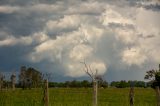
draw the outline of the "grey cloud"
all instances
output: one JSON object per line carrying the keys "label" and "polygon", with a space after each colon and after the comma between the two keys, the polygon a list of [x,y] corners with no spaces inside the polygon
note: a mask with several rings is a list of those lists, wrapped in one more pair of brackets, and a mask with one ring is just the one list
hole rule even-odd
{"label": "grey cloud", "polygon": [[62,0],[1,0],[0,3],[0,5],[9,5],[7,4],[12,5],[17,5],[22,6],[31,5],[39,3],[45,4],[43,3],[48,4],[53,4],[59,1],[64,1]]}
{"label": "grey cloud", "polygon": [[44,22],[39,18],[38,17],[33,15],[27,16],[26,17],[22,15],[16,14],[0,14],[0,18],[1,16],[0,21],[1,19],[0,24],[0,28],[7,32],[8,32],[15,36],[27,36],[33,34],[35,32],[42,30]]}
{"label": "grey cloud", "polygon": [[150,5],[143,6],[147,9],[150,9],[154,11],[160,11],[160,5],[158,4],[153,4],[155,5],[152,4]]}
{"label": "grey cloud", "polygon": [[[158,63],[159,58],[155,58],[158,54],[158,42],[159,36],[158,30],[159,24],[156,16],[159,16],[159,5],[152,4],[151,5],[140,3],[140,0],[121,0],[123,1],[115,0],[44,0],[25,0],[27,1],[19,0],[0,0],[0,6],[7,6],[0,11],[0,57],[3,62],[0,66],[0,70],[8,70],[14,69],[18,70],[19,66],[24,65],[32,66],[37,68],[44,72],[52,72],[66,79],[71,78],[65,76],[84,76],[84,74],[79,71],[82,66],[77,62],[84,57],[88,59],[88,64],[100,64],[97,67],[101,68],[103,74],[108,77],[107,80],[119,80],[124,78],[128,80],[131,79],[138,79],[143,80],[142,77],[146,69],[145,67],[149,65],[151,67]],[[16,42],[8,44],[3,40],[11,40]],[[146,25],[146,23],[140,20],[149,21],[152,27]],[[149,52],[149,50],[157,47],[157,51],[155,50]],[[24,41],[28,39],[32,40],[29,43]],[[145,58],[141,59],[141,54],[143,54]],[[142,37],[148,38],[143,41]],[[146,34],[148,30],[150,28],[150,32]],[[10,11],[6,11],[8,7]],[[136,53],[132,53],[133,49]],[[153,61],[148,62],[152,58]],[[140,59],[141,62],[136,62]],[[95,60],[95,63],[91,62]]]}

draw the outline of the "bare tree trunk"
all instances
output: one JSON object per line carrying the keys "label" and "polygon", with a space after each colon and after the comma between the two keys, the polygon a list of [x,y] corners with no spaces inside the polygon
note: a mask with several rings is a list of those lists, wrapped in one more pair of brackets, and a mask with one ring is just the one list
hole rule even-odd
{"label": "bare tree trunk", "polygon": [[44,82],[45,86],[44,89],[44,106],[49,106],[49,95],[48,84],[48,80],[45,80]]}
{"label": "bare tree trunk", "polygon": [[156,90],[155,88],[156,92],[157,102],[157,106],[160,106],[160,91],[159,86],[156,86]]}
{"label": "bare tree trunk", "polygon": [[98,82],[97,81],[93,81],[93,106],[97,106],[97,92]]}
{"label": "bare tree trunk", "polygon": [[134,88],[132,87],[131,86],[129,94],[129,98],[130,106],[134,106]]}

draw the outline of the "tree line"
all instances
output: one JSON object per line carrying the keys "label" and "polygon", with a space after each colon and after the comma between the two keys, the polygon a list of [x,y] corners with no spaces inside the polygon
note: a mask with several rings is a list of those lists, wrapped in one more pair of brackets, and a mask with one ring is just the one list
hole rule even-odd
{"label": "tree line", "polygon": [[138,81],[128,81],[123,80],[119,81],[112,81],[110,84],[111,87],[121,88],[132,87],[130,86],[138,87],[142,87],[146,88],[147,87],[151,87],[151,86],[150,82]]}
{"label": "tree line", "polygon": [[[110,83],[109,83],[106,81],[98,81],[98,87],[101,88],[115,87],[116,88],[125,88],[133,86],[136,87],[142,87],[144,88],[151,87],[151,83],[150,82],[138,81],[127,81],[124,80],[120,81],[113,81]],[[49,87],[54,87],[61,88],[59,87],[74,88],[82,88],[80,87],[84,88],[87,88],[92,87],[93,84],[94,83],[87,80],[80,81],[74,80],[71,81],[61,82],[49,82]],[[132,84],[134,85],[131,85]]]}
{"label": "tree line", "polygon": [[[26,89],[27,88],[33,88],[42,87],[43,82],[44,80],[45,74],[44,74],[36,69],[31,67],[27,68],[26,66],[22,66],[20,69],[19,75],[16,76],[14,72],[10,77],[10,80],[6,80],[5,75],[4,76],[1,72],[0,75],[0,89],[5,88],[9,88],[14,87],[14,83],[15,85],[15,87]],[[151,87],[155,88],[155,86],[160,86],[160,64],[159,66],[159,70],[150,70],[146,72],[145,79],[149,79],[150,81],[146,83],[147,82],[141,81],[127,81],[123,80],[119,81],[112,81],[110,84],[101,77],[98,77],[97,79],[98,83],[98,87],[101,88],[101,87],[106,88],[109,86],[111,87],[122,88],[130,87],[132,82],[134,87]],[[49,87],[65,87],[78,88],[82,87],[86,88],[88,87],[92,87],[93,83],[92,81],[85,80],[81,81],[73,80],[72,81],[60,82],[49,82]],[[48,76],[46,77],[49,77],[49,73]],[[16,77],[16,81],[15,79]]]}
{"label": "tree line", "polygon": [[[89,88],[93,86],[93,82],[91,82],[87,80],[80,81],[74,80],[73,81],[59,82],[49,82],[49,87],[59,87],[57,88],[61,87],[65,88],[63,87],[68,88]],[[99,82],[98,87],[101,88],[99,87],[107,88],[108,86],[108,82],[104,81],[97,81]]]}

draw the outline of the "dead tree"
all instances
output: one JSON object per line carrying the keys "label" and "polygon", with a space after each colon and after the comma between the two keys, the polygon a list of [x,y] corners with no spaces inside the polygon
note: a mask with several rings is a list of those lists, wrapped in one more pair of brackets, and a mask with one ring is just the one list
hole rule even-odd
{"label": "dead tree", "polygon": [[11,75],[11,80],[12,90],[15,90],[16,76],[14,73]]}
{"label": "dead tree", "polygon": [[98,85],[98,80],[97,82],[98,75],[98,71],[96,68],[95,73],[93,71],[90,66],[91,65],[87,65],[85,61],[80,63],[84,64],[85,68],[84,69],[85,73],[92,79],[93,87],[93,106],[97,106],[97,97],[98,89],[97,91]]}

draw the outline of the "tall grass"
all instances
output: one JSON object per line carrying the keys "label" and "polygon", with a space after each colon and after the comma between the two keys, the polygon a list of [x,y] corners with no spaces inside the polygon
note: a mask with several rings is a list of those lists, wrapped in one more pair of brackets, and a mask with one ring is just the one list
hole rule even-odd
{"label": "tall grass", "polygon": [[[49,98],[50,106],[92,106],[92,89],[90,88],[51,88],[53,89],[49,89],[49,93],[50,97]],[[42,89],[38,89],[26,90],[17,89],[14,91],[10,91],[12,90],[6,91],[0,91],[0,106],[43,106],[43,91]],[[129,106],[129,88],[122,89],[114,88],[109,88],[105,89],[99,89],[98,92],[98,106]],[[134,101],[135,106],[156,106],[156,99],[155,94],[153,90],[149,88],[135,88],[135,103]]]}

